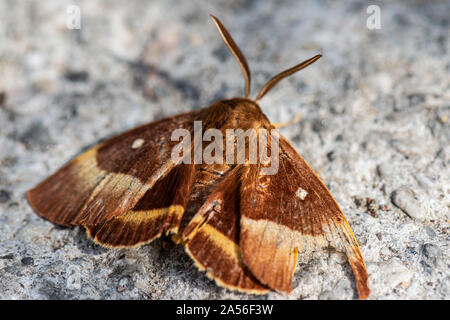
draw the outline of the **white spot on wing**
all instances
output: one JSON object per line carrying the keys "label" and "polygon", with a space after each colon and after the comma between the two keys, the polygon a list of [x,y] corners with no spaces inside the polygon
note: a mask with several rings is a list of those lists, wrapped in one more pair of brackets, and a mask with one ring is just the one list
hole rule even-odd
{"label": "white spot on wing", "polygon": [[144,139],[139,138],[135,140],[134,141],[132,144],[131,148],[133,149],[137,149],[141,147],[144,143],[145,142]]}
{"label": "white spot on wing", "polygon": [[300,187],[299,187],[296,192],[296,196],[302,200],[304,200],[308,194],[308,192]]}

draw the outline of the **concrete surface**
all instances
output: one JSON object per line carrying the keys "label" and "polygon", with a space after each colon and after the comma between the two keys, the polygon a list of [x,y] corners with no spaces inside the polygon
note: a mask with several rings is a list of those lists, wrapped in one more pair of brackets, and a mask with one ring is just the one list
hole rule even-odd
{"label": "concrete surface", "polygon": [[[450,299],[449,221],[449,156],[450,62],[450,1],[374,1],[381,9],[381,29],[369,30],[366,26],[368,2],[364,1],[233,1],[216,1],[208,4],[197,1],[21,1],[0,1],[0,299],[177,299],[256,298],[219,288],[196,269],[182,248],[162,239],[137,249],[106,250],[92,243],[80,228],[68,229],[57,227],[37,216],[27,204],[25,193],[85,147],[99,140],[146,122],[204,106],[219,98],[243,95],[244,82],[238,66],[225,46],[208,15],[212,13],[221,18],[247,57],[253,74],[253,95],[274,74],[318,53],[325,56],[314,65],[281,83],[261,101],[261,106],[273,123],[287,121],[300,111],[301,122],[281,130],[327,184],[346,215],[359,242],[368,267],[373,299]],[[271,292],[262,299],[354,299],[356,295],[352,273],[343,255],[335,252],[318,252],[309,259],[301,260],[294,278],[294,291],[287,296]],[[81,30],[67,29],[67,6],[77,4],[81,10]]]}

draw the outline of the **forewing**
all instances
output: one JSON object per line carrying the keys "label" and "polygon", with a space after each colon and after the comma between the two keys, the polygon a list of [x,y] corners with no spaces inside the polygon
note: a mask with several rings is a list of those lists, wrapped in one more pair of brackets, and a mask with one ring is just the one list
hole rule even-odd
{"label": "forewing", "polygon": [[120,216],[132,209],[150,188],[162,177],[172,170],[176,164],[171,159],[171,151],[176,142],[170,140],[173,129],[184,128],[191,131],[196,112],[190,112],[169,118],[163,119],[131,130],[103,142],[80,155],[28,192],[28,198],[31,205],[41,216],[55,223],[63,225],[100,225],[109,220]]}
{"label": "forewing", "polygon": [[275,175],[261,175],[262,164],[248,165],[242,177],[241,196],[240,245],[245,263],[258,280],[272,288],[279,291],[288,292],[292,291],[292,277],[295,270],[297,255],[307,252],[330,246],[346,253],[353,270],[356,280],[360,298],[365,298],[369,295],[368,276],[362,256],[356,240],[349,225],[337,204],[325,186],[303,159],[284,138],[280,137],[279,144],[280,148],[279,169]]}

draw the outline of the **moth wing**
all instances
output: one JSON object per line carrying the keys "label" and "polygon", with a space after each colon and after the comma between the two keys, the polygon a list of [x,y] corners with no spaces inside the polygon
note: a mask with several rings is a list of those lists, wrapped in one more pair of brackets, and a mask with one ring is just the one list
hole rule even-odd
{"label": "moth wing", "polygon": [[292,277],[295,270],[297,255],[329,246],[346,253],[354,273],[360,298],[366,298],[370,292],[368,285],[368,274],[357,242],[349,225],[342,212],[326,187],[304,160],[289,143],[286,139],[280,137],[279,169],[275,175],[261,175],[262,164],[246,165],[246,170],[242,176],[241,197],[240,245],[245,263],[258,280],[272,288],[279,291],[288,292],[292,291]]}
{"label": "moth wing", "polygon": [[97,145],[80,155],[28,192],[28,200],[32,207],[43,217],[55,223],[62,225],[87,225],[94,226],[121,215],[132,209],[150,188],[162,177],[175,167],[175,163],[171,161],[171,149],[179,142],[173,142],[170,138],[173,130],[179,128],[191,129],[196,112],[190,112],[153,122],[125,132],[115,137],[109,139]]}
{"label": "moth wing", "polygon": [[244,263],[239,245],[239,228],[240,186],[239,175],[236,167],[219,183],[183,231],[182,235],[186,250],[200,270],[206,270],[208,277],[213,279],[220,285],[235,290],[248,293],[261,294],[268,292],[268,288],[260,283],[251,273]]}
{"label": "moth wing", "polygon": [[115,217],[101,224],[85,226],[88,234],[95,242],[107,247],[122,247],[137,246],[148,243],[161,236],[163,232],[172,233],[177,233],[187,203],[189,199],[190,188],[194,173],[194,165],[190,164],[180,164],[173,169],[166,175],[157,181],[138,202],[133,209],[129,210],[121,216]]}

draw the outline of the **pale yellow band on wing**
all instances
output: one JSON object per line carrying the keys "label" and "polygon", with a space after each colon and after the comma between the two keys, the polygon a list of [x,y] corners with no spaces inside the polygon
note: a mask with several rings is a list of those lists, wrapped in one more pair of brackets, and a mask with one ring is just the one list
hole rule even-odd
{"label": "pale yellow band on wing", "polygon": [[167,208],[162,208],[150,210],[142,210],[136,211],[130,210],[125,214],[117,218],[116,219],[122,222],[127,223],[133,223],[137,224],[144,223],[147,221],[157,219],[163,216],[175,214],[177,216],[183,215],[184,209],[183,207],[179,205],[174,205]]}
{"label": "pale yellow band on wing", "polygon": [[[189,240],[193,238],[197,234],[201,234],[208,237],[214,244],[222,250],[222,252],[232,260],[237,262],[235,266],[242,266],[244,265],[240,248],[238,244],[237,244],[222,233],[209,224],[205,223],[201,227],[197,227],[196,230],[189,235]],[[193,260],[197,268],[201,271],[206,271],[207,277],[215,281],[220,286],[241,292],[252,294],[266,294],[270,289],[262,288],[241,288],[238,286],[228,284],[215,275],[209,270],[194,256],[189,247],[189,245],[186,245],[186,251]]]}
{"label": "pale yellow band on wing", "polygon": [[208,236],[210,240],[214,241],[214,244],[221,248],[224,253],[234,260],[239,262],[242,261],[241,255],[240,248],[235,242],[230,239],[225,235],[210,225],[205,223],[199,231],[199,233],[202,233]]}

